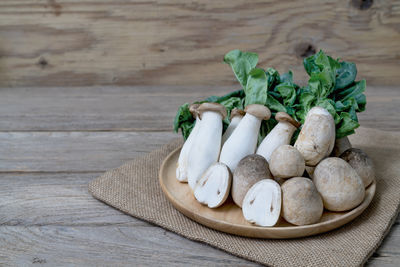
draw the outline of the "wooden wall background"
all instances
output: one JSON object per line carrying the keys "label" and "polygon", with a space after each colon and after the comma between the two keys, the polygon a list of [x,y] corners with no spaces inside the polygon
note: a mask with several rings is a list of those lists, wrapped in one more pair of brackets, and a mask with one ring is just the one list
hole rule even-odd
{"label": "wooden wall background", "polygon": [[321,49],[350,61],[356,62],[359,69],[359,77],[366,78],[369,84],[388,85],[400,85],[400,0],[359,0],[245,1],[202,1],[170,0],[166,1],[140,0],[135,1],[123,0],[110,1],[106,0],[1,0],[0,5],[0,87],[33,86],[126,85],[226,85],[237,84],[228,66],[222,63],[223,55],[231,49],[251,50],[260,54],[261,66],[275,66],[279,71],[294,70],[298,81],[306,78],[301,64],[303,57]]}

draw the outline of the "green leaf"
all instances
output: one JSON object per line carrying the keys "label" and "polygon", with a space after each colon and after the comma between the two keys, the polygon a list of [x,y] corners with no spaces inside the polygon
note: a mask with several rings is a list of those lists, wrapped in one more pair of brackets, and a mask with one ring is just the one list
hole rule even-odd
{"label": "green leaf", "polygon": [[244,90],[245,94],[245,106],[252,104],[260,104],[264,105],[266,103],[267,99],[268,83],[268,79],[266,74],[263,69],[255,68],[254,69],[250,71],[248,78],[247,84]]}
{"label": "green leaf", "polygon": [[255,53],[247,52],[243,52],[239,50],[232,50],[226,54],[224,58],[224,62],[230,65],[237,79],[244,89],[246,87],[248,79],[248,75],[251,70],[256,67],[256,66],[258,62],[258,55]]}
{"label": "green leaf", "polygon": [[356,121],[352,119],[350,114],[346,112],[341,112],[340,115],[341,120],[340,121],[336,126],[336,138],[341,138],[352,134],[356,131],[353,130],[357,128],[358,126],[359,128],[359,123]]}
{"label": "green leaf", "polygon": [[275,97],[270,94],[273,92],[268,92],[268,95],[267,100],[265,103],[265,104],[273,113],[280,112],[287,112],[287,111],[284,105],[281,104]]}
{"label": "green leaf", "polygon": [[195,120],[190,112],[188,103],[186,103],[179,107],[179,108],[174,119],[174,131],[178,133],[179,127],[182,131],[182,133],[185,140],[186,140],[189,135],[195,121]]}
{"label": "green leaf", "polygon": [[290,82],[284,82],[282,83],[281,83],[275,87],[278,92],[279,92],[283,99],[283,104],[286,106],[291,106],[295,103],[297,95],[296,93],[296,89],[294,84]]}
{"label": "green leaf", "polygon": [[272,68],[267,68],[265,72],[268,78],[268,88],[273,88],[278,84],[280,83],[280,77],[279,73],[276,69]]}
{"label": "green leaf", "polygon": [[293,75],[292,71],[289,70],[288,72],[281,75],[280,77],[280,81],[283,83],[293,83]]}
{"label": "green leaf", "polygon": [[351,62],[342,61],[344,62],[340,62],[340,68],[337,69],[336,74],[336,80],[335,89],[341,88],[345,88],[353,83],[357,75],[357,69],[355,64]]}
{"label": "green leaf", "polygon": [[339,101],[343,102],[352,98],[354,98],[357,104],[357,112],[361,112],[365,110],[366,102],[366,98],[364,94],[363,94],[365,90],[366,86],[366,81],[364,80],[360,80],[362,81],[355,82],[352,86],[340,91],[336,93],[335,97],[337,101]]}

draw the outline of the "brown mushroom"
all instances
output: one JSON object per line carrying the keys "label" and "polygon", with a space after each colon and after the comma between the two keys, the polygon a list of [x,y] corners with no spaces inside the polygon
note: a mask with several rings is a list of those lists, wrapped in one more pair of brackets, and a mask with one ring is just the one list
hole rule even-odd
{"label": "brown mushroom", "polygon": [[340,155],[340,157],[350,164],[360,177],[362,180],[365,187],[367,187],[373,182],[375,178],[375,174],[374,165],[372,161],[365,152],[364,152],[360,149],[354,148],[350,148]]}
{"label": "brown mushroom", "polygon": [[271,179],[272,176],[269,170],[268,162],[260,155],[253,154],[245,157],[240,161],[235,170],[233,174],[232,189],[231,189],[233,201],[240,207],[242,207],[242,203],[245,196],[248,190],[257,182],[263,179]]}

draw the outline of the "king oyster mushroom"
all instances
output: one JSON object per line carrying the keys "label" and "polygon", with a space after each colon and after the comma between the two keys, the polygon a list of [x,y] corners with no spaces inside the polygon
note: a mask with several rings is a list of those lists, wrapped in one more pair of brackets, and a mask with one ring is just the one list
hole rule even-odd
{"label": "king oyster mushroom", "polygon": [[304,172],[305,168],[305,161],[302,155],[297,149],[290,145],[283,145],[275,149],[271,156],[269,163],[270,170],[272,174],[275,178],[286,178],[297,177],[301,176]]}
{"label": "king oyster mushroom", "polygon": [[258,104],[250,104],[245,109],[246,114],[245,115],[231,135],[227,140],[223,146],[221,152],[220,158],[220,162],[225,163],[230,169],[233,173],[235,169],[240,160],[246,156],[254,153],[257,145],[258,134],[262,120],[268,120],[271,114],[269,109],[266,106]]}
{"label": "king oyster mushroom", "polygon": [[271,179],[265,179],[258,182],[251,187],[248,191],[243,201],[242,209],[243,213],[245,219],[250,222],[260,226],[274,226],[278,221],[280,216],[282,200],[281,197],[281,189],[279,184],[275,181]]}
{"label": "king oyster mushroom", "polygon": [[230,191],[232,176],[228,168],[225,164],[217,162],[210,166],[201,177],[194,189],[194,195],[197,200],[201,203],[206,205],[210,208],[214,208],[218,207],[224,203],[228,196]]}
{"label": "king oyster mushroom", "polygon": [[352,148],[352,146],[347,136],[346,136],[342,138],[340,138],[335,140],[335,144],[333,150],[331,154],[331,156],[338,157],[345,151],[348,149]]}
{"label": "king oyster mushroom", "polygon": [[271,157],[272,152],[277,148],[281,146],[290,144],[291,139],[294,132],[301,124],[294,120],[291,116],[284,112],[278,112],[274,118],[279,122],[264,139],[259,146],[256,153],[262,156],[269,162]]}
{"label": "king oyster mushroom", "polygon": [[189,107],[190,113],[191,111],[192,116],[196,118],[195,125],[191,132],[189,136],[183,145],[177,162],[176,175],[177,180],[181,182],[187,182],[187,164],[190,150],[199,130],[200,126],[200,119],[197,112],[197,108],[201,105],[199,104],[193,104]]}
{"label": "king oyster mushroom", "polygon": [[268,162],[261,156],[256,154],[252,154],[243,158],[238,164],[233,174],[233,178],[231,192],[232,198],[236,205],[242,208],[242,203],[245,196],[250,187],[259,181],[265,179],[272,179],[272,176],[269,170]]}
{"label": "king oyster mushroom", "polygon": [[362,180],[365,187],[367,187],[374,181],[375,177],[374,165],[372,161],[365,152],[364,153],[361,149],[351,148],[341,154],[340,157],[350,164],[351,167],[355,170]]}
{"label": "king oyster mushroom", "polygon": [[203,103],[197,108],[201,120],[202,120],[196,137],[189,152],[187,174],[189,186],[194,189],[197,182],[208,167],[218,161],[219,154],[221,146],[222,130],[222,121],[226,114],[226,110],[223,105],[215,103]]}
{"label": "king oyster mushroom", "polygon": [[234,108],[231,112],[230,119],[230,123],[228,127],[222,137],[222,146],[231,135],[236,128],[239,123],[242,119],[245,114],[245,112],[244,111],[240,109]]}
{"label": "king oyster mushroom", "polygon": [[331,153],[333,149],[335,141],[335,123],[331,114],[325,109],[321,107],[313,107],[307,114],[304,124],[294,145],[304,157],[307,166],[316,166],[320,161]]}
{"label": "king oyster mushroom", "polygon": [[322,160],[316,167],[312,179],[323,200],[324,206],[327,209],[331,211],[346,211],[354,208],[362,202],[365,196],[365,191],[363,181],[357,173],[347,162],[340,158],[332,157]]}
{"label": "king oyster mushroom", "polygon": [[297,225],[306,225],[315,223],[319,222],[323,212],[323,202],[321,197],[312,181],[310,179],[302,177],[295,177],[290,179],[283,183],[281,187],[282,191],[282,217],[290,223]]}

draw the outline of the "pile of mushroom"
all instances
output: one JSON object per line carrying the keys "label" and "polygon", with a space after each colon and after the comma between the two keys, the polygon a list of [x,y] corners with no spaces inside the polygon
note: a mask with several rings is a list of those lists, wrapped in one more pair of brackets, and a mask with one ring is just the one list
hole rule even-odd
{"label": "pile of mushroom", "polygon": [[[227,116],[224,106],[214,103],[204,103],[200,105],[191,105],[190,110],[197,123],[183,146],[177,163],[176,178],[181,182],[187,181],[197,201],[211,208],[216,208],[224,204],[230,193],[234,203],[242,209],[243,216],[248,222],[259,226],[270,227],[276,225],[281,218],[294,225],[303,225],[319,223],[324,209],[335,212],[348,211],[358,206],[364,200],[366,188],[374,181],[375,177],[372,161],[365,153],[352,147],[347,138],[335,139],[335,123],[331,114],[323,107],[315,107],[309,110],[303,125],[284,112],[276,112],[275,119],[279,122],[261,142],[257,148],[257,142],[261,121],[270,119],[271,113],[267,106],[256,104],[248,105],[244,111],[235,109],[231,113],[231,123],[222,136],[222,120]],[[302,127],[293,146],[291,140],[296,130]]]}

